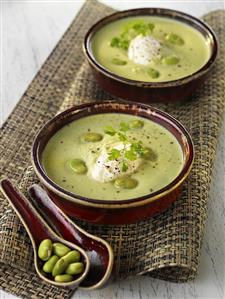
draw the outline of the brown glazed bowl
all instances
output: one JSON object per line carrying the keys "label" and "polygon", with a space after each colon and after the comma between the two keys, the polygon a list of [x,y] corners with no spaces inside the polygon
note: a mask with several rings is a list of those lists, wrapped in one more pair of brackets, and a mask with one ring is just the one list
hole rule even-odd
{"label": "brown glazed bowl", "polygon": [[[218,43],[215,34],[209,26],[199,19],[185,13],[169,9],[155,8],[141,8],[117,12],[102,19],[90,28],[85,37],[83,47],[85,55],[91,67],[91,69],[97,82],[108,92],[123,99],[148,103],[155,102],[167,102],[186,99],[188,97],[193,93],[195,89],[199,87],[206,78],[206,76],[211,69],[216,59],[218,50]],[[188,24],[198,30],[205,38],[211,51],[211,54],[209,59],[204,66],[194,73],[193,74],[177,80],[161,82],[147,82],[128,79],[115,74],[102,66],[94,57],[91,46],[92,38],[97,31],[104,26],[109,23],[116,20],[132,16],[143,16],[143,15],[164,17],[169,18]]]}
{"label": "brown glazed bowl", "polygon": [[[185,128],[175,119],[171,116],[157,109],[144,104],[131,102],[123,103],[110,101],[106,102],[98,102],[81,105],[73,107],[59,114],[46,123],[36,136],[32,149],[32,160],[34,169],[42,184],[51,198],[67,215],[93,223],[110,224],[118,224],[133,223],[149,217],[166,209],[177,199],[180,193],[182,184],[190,172],[193,161],[194,153],[193,144],[191,138]],[[62,188],[49,178],[44,169],[41,162],[43,150],[51,137],[61,128],[70,122],[80,118],[99,113],[122,113],[139,116],[159,124],[172,133],[180,144],[183,153],[184,161],[182,170],[172,182],[163,188],[151,194],[136,198],[121,200],[101,200],[79,196]]]}

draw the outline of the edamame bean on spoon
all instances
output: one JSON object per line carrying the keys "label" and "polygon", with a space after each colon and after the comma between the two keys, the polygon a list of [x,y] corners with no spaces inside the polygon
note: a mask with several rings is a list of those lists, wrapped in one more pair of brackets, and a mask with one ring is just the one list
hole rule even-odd
{"label": "edamame bean on spoon", "polygon": [[73,276],[80,274],[84,271],[84,264],[80,261],[81,257],[80,253],[76,250],[72,250],[67,246],[59,242],[54,243],[49,239],[44,239],[40,244],[38,250],[38,255],[40,259],[44,262],[43,267],[43,271],[49,275],[51,279],[53,279],[57,282],[63,282],[61,283],[70,282],[77,278]]}

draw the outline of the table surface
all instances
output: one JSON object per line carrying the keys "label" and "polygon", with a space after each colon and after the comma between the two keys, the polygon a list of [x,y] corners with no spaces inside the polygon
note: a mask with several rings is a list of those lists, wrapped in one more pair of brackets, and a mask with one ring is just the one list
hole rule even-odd
{"label": "table surface", "polygon": [[[78,0],[69,1],[49,0],[29,0],[25,1],[1,0],[1,54],[1,123],[6,119],[47,57],[81,7],[84,1]],[[208,214],[200,262],[199,274],[194,282],[178,284],[163,281],[147,277],[137,277],[113,283],[108,287],[98,291],[86,292],[79,290],[74,294],[73,298],[91,299],[132,298],[154,299],[165,298],[186,298],[190,299],[211,298],[225,298],[225,173],[225,124],[223,123],[218,144],[216,158],[214,163],[213,176],[211,187]],[[200,16],[210,11],[218,9],[224,9],[224,1],[178,1],[162,1],[107,0],[101,1],[118,9],[123,9],[148,6],[165,7],[181,10],[196,16]],[[15,299],[15,296],[0,291],[0,299]]]}

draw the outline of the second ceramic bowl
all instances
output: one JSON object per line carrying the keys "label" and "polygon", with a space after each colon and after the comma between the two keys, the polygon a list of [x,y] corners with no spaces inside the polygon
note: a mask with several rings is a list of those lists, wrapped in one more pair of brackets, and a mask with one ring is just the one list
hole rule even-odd
{"label": "second ceramic bowl", "polygon": [[[168,102],[185,99],[193,93],[195,89],[199,88],[202,83],[211,69],[217,57],[218,47],[217,39],[214,32],[209,26],[199,19],[185,13],[169,9],[155,8],[143,8],[139,9],[134,9],[125,11],[117,12],[102,19],[91,27],[85,36],[83,48],[86,57],[96,80],[106,91],[123,99],[149,103],[154,102]],[[92,39],[96,32],[111,22],[121,19],[135,16],[156,16],[163,17],[179,21],[196,29],[203,35],[210,50],[210,55],[208,61],[202,67],[192,74],[183,78],[177,80],[161,82],[150,82],[138,81],[125,78],[113,73],[101,65],[94,56],[92,49]]]}
{"label": "second ceramic bowl", "polygon": [[[164,210],[170,206],[178,197],[180,193],[182,184],[190,172],[193,161],[194,152],[192,140],[185,128],[179,122],[169,115],[157,109],[144,104],[133,103],[131,102],[126,103],[112,102],[100,102],[92,103],[76,106],[61,113],[50,120],[39,132],[33,144],[32,153],[32,160],[35,171],[42,184],[48,192],[53,201],[68,215],[72,217],[79,218],[92,223],[115,224],[133,223],[151,216]],[[60,129],[72,121],[91,115],[99,113],[122,113],[139,116],[163,126],[167,130],[174,135],[181,147],[183,155],[183,167],[175,179],[169,184],[157,191],[147,195],[136,198],[121,200],[106,200],[89,198],[83,197],[62,188],[49,178],[42,164],[42,154],[45,147],[50,138]]]}

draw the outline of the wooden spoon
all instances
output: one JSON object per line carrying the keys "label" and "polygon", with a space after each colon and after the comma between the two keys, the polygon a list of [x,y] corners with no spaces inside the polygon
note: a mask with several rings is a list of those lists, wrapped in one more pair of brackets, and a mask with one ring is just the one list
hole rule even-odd
{"label": "wooden spoon", "polygon": [[90,269],[88,274],[84,281],[80,284],[80,288],[91,290],[103,287],[109,279],[111,275],[113,266],[113,262],[114,258],[112,249],[110,245],[104,240],[98,237],[88,233],[77,225],[69,218],[65,215],[62,211],[51,199],[47,193],[43,188],[36,184],[35,184],[29,188],[29,192],[35,206],[39,212],[46,220],[53,229],[66,240],[71,242],[84,249],[90,261]]}
{"label": "wooden spoon", "polygon": [[[59,237],[48,225],[25,196],[23,196],[15,186],[7,179],[2,179],[0,182],[0,186],[3,193],[18,216],[23,224],[30,238],[33,247],[34,255],[34,263],[36,271],[40,278],[46,282],[56,286],[65,287],[75,288],[79,286],[81,282],[85,279],[89,271],[90,267],[90,262],[88,257],[85,251],[81,248],[73,243],[67,241]],[[43,265],[43,261],[38,257],[38,249],[40,242],[45,239],[50,239],[54,242],[59,242],[64,244],[68,247],[75,250],[79,251],[81,255],[81,260],[84,264],[84,271],[77,277],[73,281],[69,282],[57,282],[50,278],[42,269]]]}

